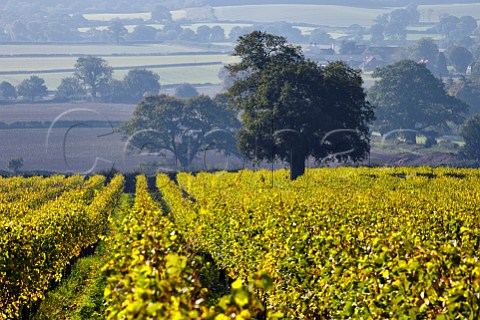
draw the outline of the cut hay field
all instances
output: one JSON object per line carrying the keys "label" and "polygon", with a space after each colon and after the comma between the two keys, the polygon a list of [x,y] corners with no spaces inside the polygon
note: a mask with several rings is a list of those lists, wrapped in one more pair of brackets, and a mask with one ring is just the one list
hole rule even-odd
{"label": "cut hay field", "polygon": [[[183,83],[206,84],[220,84],[220,80],[217,75],[223,65],[207,65],[205,66],[171,67],[157,68],[147,68],[150,70],[160,75],[160,81],[161,85],[171,85]],[[46,85],[49,90],[55,90],[60,84],[62,79],[66,77],[72,76],[73,72],[62,72],[58,73],[36,74],[44,79]],[[7,75],[0,75],[0,82],[5,81],[11,82],[13,85],[17,85],[23,80],[29,77],[29,74],[11,74]],[[120,80],[129,70],[115,70],[113,76],[114,78]]]}
{"label": "cut hay field", "polygon": [[141,13],[111,13],[89,14],[83,14],[84,18],[88,20],[103,21],[110,21],[116,19],[138,19],[147,20],[151,19],[151,13],[149,12],[145,12]]}
{"label": "cut hay field", "polygon": [[[266,5],[222,6],[214,7],[214,13],[217,19],[221,21],[260,22],[271,22],[284,21],[294,23],[303,23],[319,25],[342,26],[348,26],[352,24],[359,24],[363,26],[369,26],[373,24],[373,19],[382,14],[390,12],[396,8],[392,7],[378,8],[364,8],[344,6],[328,5],[284,4],[268,4]],[[480,20],[480,3],[462,4],[457,4],[454,3],[446,5],[441,4],[435,5],[419,5],[418,9],[421,14],[421,22],[437,22],[440,16],[447,13],[452,15],[459,16],[471,15],[475,18]],[[147,12],[142,12],[138,13],[120,14],[114,13],[92,14],[84,14],[84,17],[89,20],[103,21],[108,22],[116,18],[125,19],[141,19],[147,22],[151,17],[151,13]],[[171,11],[174,20],[180,20],[186,18],[188,9]],[[236,24],[228,24],[224,29],[231,30]],[[134,25],[128,27],[133,30]],[[191,27],[195,30],[195,26]]]}
{"label": "cut hay field", "polygon": [[[284,21],[294,23],[304,23],[321,25],[342,26],[348,26],[355,23],[366,26],[373,24],[372,20],[379,15],[385,13],[390,12],[393,8],[376,9],[329,5],[282,4],[270,4],[268,5],[223,6],[214,7],[214,13],[217,19],[221,21],[236,21],[269,22]],[[111,13],[99,14],[84,14],[84,17],[89,20],[104,21],[110,21],[116,18],[129,19],[138,19],[149,20],[152,14],[148,13],[115,14]],[[187,16],[187,10],[176,10],[171,12],[173,20],[179,20]]]}
{"label": "cut hay field", "polygon": [[[183,55],[161,56],[109,56],[103,57],[111,67],[116,68],[132,67],[150,65],[164,65],[194,63],[206,63],[217,62],[228,63],[236,61],[230,56],[226,54],[211,54],[209,55]],[[64,69],[74,69],[74,67],[77,57],[37,57],[33,58],[27,57],[11,57],[7,58],[0,58],[0,72],[31,71],[42,71]]]}
{"label": "cut hay field", "polygon": [[[159,74],[161,79],[161,84],[174,84],[186,82],[193,83],[211,83],[216,84],[221,83],[217,75],[222,66],[236,61],[234,58],[226,54],[207,54],[203,55],[182,55],[160,56],[107,56],[103,58],[114,68],[114,78],[122,78],[128,71],[128,69],[139,68],[146,66],[151,66],[148,69]],[[15,85],[31,75],[36,74],[44,79],[48,88],[52,90],[56,89],[60,83],[61,79],[72,75],[74,67],[77,57],[10,57],[8,58],[0,58],[0,70],[3,74],[0,75],[0,81],[8,81]],[[178,66],[182,64],[202,64],[204,63],[212,65],[200,65]],[[121,70],[115,70],[115,68],[124,68]],[[52,72],[52,71],[59,70],[59,72]],[[22,74],[17,74],[20,70]]]}
{"label": "cut hay field", "polygon": [[70,55],[74,56],[81,55],[128,55],[151,54],[172,54],[196,52],[208,52],[208,50],[200,46],[173,44],[136,44],[132,45],[98,44],[70,44],[66,45],[36,44],[2,44],[0,47],[0,56],[25,55]]}
{"label": "cut hay field", "polygon": [[390,12],[392,9],[387,8],[383,9],[378,9],[356,8],[343,6],[325,5],[288,5],[274,4],[272,5],[256,5],[234,6],[214,7],[215,15],[219,20],[236,21],[273,22],[280,21],[284,21],[292,23],[304,23],[320,25],[341,26],[348,26],[354,24],[359,24],[365,26],[369,26],[373,24],[373,19],[379,15]]}
{"label": "cut hay field", "polygon": [[[157,68],[150,68],[148,69],[160,75],[160,83],[163,85],[170,85],[183,83],[202,84],[220,84],[220,80],[218,77],[218,73],[224,65],[210,65],[206,66],[171,67]],[[119,70],[114,73],[115,77],[121,77],[129,71],[125,70]]]}

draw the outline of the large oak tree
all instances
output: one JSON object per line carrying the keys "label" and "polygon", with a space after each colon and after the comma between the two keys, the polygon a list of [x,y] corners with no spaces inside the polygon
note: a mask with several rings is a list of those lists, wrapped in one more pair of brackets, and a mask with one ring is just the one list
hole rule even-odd
{"label": "large oak tree", "polygon": [[366,100],[366,95],[362,87],[362,79],[359,71],[351,69],[344,62],[333,62],[324,67],[304,57],[300,48],[287,44],[285,38],[258,31],[255,31],[239,38],[234,54],[240,58],[240,62],[226,67],[235,80],[228,92],[231,104],[241,111],[242,127],[238,134],[238,143],[240,151],[247,157],[255,161],[280,159],[290,164],[292,181],[304,173],[306,159],[311,156],[318,160],[333,159],[341,160],[350,159],[354,161],[363,159],[369,154],[369,124],[374,118],[373,108]]}

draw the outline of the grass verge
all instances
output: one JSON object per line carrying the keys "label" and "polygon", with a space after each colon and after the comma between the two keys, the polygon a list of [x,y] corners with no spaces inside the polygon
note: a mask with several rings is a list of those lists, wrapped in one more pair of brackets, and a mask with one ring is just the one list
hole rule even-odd
{"label": "grass verge", "polygon": [[[105,308],[103,297],[104,290],[106,286],[106,280],[101,271],[102,266],[109,260],[110,254],[108,246],[102,240],[92,256],[90,256],[78,259],[73,267],[70,276],[63,281],[56,289],[47,293],[45,298],[41,303],[36,313],[30,318],[35,320],[52,319],[70,319],[74,320],[79,319],[104,319],[103,315]],[[111,218],[111,227],[108,234],[116,233],[119,229],[124,216],[128,213],[133,201],[131,195],[123,194]]]}

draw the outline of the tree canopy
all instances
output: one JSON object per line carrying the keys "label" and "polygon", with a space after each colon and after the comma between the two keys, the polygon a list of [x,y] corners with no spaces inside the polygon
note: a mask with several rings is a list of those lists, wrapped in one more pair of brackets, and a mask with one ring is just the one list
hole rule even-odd
{"label": "tree canopy", "polygon": [[18,85],[17,90],[18,95],[23,97],[23,98],[28,100],[33,101],[37,98],[45,97],[48,93],[47,88],[44,79],[34,75],[29,78],[24,80]]}
{"label": "tree canopy", "polygon": [[189,169],[192,162],[200,153],[210,150],[215,150],[232,154],[238,154],[235,144],[235,131],[239,128],[239,123],[231,109],[227,109],[222,97],[218,96],[214,99],[203,95],[188,99],[181,99],[161,94],[163,95],[148,96],[139,103],[134,112],[132,119],[120,128],[131,148],[152,153],[172,154],[182,169]]}
{"label": "tree canopy", "polygon": [[324,30],[319,28],[312,30],[312,31],[309,39],[310,43],[321,44],[330,44],[334,41],[333,40],[330,34],[329,34]]}
{"label": "tree canopy", "polygon": [[411,130],[403,133],[408,143],[416,144],[416,132],[436,131],[448,128],[449,123],[461,124],[468,109],[467,105],[454,97],[447,94],[443,82],[432,74],[424,64],[420,64],[410,60],[403,60],[392,65],[377,69],[372,76],[378,79],[368,92],[368,100],[377,107],[377,121],[375,125],[378,130],[384,134],[392,130]]}
{"label": "tree canopy", "polygon": [[435,43],[432,38],[422,38],[416,41],[415,45],[408,47],[409,55],[410,59],[418,62],[421,61],[425,61],[428,67],[433,73],[437,73],[437,59],[439,52],[438,46]]}
{"label": "tree canopy", "polygon": [[157,22],[159,22],[172,21],[172,16],[169,9],[166,7],[161,5],[157,5],[151,13],[151,19]]}
{"label": "tree canopy", "polygon": [[67,77],[62,79],[56,93],[55,98],[59,100],[70,101],[70,100],[81,99],[86,93],[86,91],[80,82],[78,78],[74,77]]}
{"label": "tree canopy", "polygon": [[17,93],[15,88],[11,83],[4,81],[0,83],[0,99],[13,99],[17,98]]}
{"label": "tree canopy", "polygon": [[129,101],[138,102],[142,99],[145,94],[158,94],[160,89],[160,85],[159,81],[160,79],[159,75],[149,70],[141,69],[134,69],[129,71],[123,80],[127,93],[131,100]]}
{"label": "tree canopy", "polygon": [[79,57],[76,62],[75,67],[75,75],[90,92],[93,98],[97,98],[97,92],[104,86],[108,84],[111,79],[113,71],[111,67],[108,65],[107,61],[102,58],[93,56],[88,56],[84,57]]}
{"label": "tree canopy", "polygon": [[129,32],[122,22],[117,20],[113,20],[110,24],[108,28],[108,30],[115,43],[119,44]]}
{"label": "tree canopy", "polygon": [[453,80],[449,82],[449,94],[454,96],[460,100],[466,103],[469,107],[469,115],[472,115],[480,113],[480,82],[477,80],[478,78],[472,74],[472,76],[468,77],[462,77],[453,81]]}
{"label": "tree canopy", "polygon": [[450,65],[454,66],[457,72],[465,74],[466,70],[468,66],[472,61],[473,57],[472,53],[467,49],[463,47],[457,46],[453,46],[446,49],[445,52],[446,58]]}
{"label": "tree canopy", "polygon": [[462,150],[462,154],[467,158],[474,159],[478,162],[480,158],[480,115],[477,114],[472,116],[465,121],[461,127],[459,131],[460,134],[464,140],[465,144]]}
{"label": "tree canopy", "polygon": [[195,96],[198,96],[199,94],[197,90],[192,84],[188,83],[185,83],[181,84],[175,88],[175,96],[179,98],[191,98]]}
{"label": "tree canopy", "polygon": [[304,57],[299,47],[289,45],[284,37],[276,36],[263,32],[255,31],[240,38],[233,54],[241,59],[239,63],[228,65],[228,71],[234,76],[240,74],[228,91],[231,104],[241,111],[242,127],[238,134],[238,143],[240,151],[249,158],[255,161],[280,159],[289,163],[291,170],[291,179],[295,179],[304,173],[306,158],[311,156],[318,160],[334,159],[341,160],[350,159],[354,161],[364,159],[369,151],[368,125],[374,119],[373,108],[366,100],[359,71],[351,69],[344,62],[331,62],[325,68]]}

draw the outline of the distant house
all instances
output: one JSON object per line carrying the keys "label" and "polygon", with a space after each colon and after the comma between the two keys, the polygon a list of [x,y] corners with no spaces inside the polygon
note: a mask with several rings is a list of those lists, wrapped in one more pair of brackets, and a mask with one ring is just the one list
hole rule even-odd
{"label": "distant house", "polygon": [[469,65],[468,66],[465,73],[466,73],[467,76],[471,76],[472,74],[472,66],[471,64]]}
{"label": "distant house", "polygon": [[333,45],[318,45],[312,44],[309,46],[304,47],[305,56],[321,64],[325,64],[331,61],[338,61],[340,60],[346,62],[351,67],[360,69],[363,71],[373,71],[378,67],[382,67],[395,62],[401,54],[403,47],[370,47],[366,48],[362,45],[358,45],[357,48],[363,50],[358,50],[358,52],[347,54],[336,54]]}
{"label": "distant house", "polygon": [[377,68],[386,66],[388,64],[381,56],[377,55],[372,55],[374,56],[369,56],[364,59],[362,63],[357,67],[364,72],[373,71]]}
{"label": "distant house", "polygon": [[308,47],[304,48],[304,50],[305,54],[310,56],[327,55],[334,55],[335,53],[334,46],[333,44],[329,45],[310,44]]}
{"label": "distant house", "polygon": [[357,68],[359,63],[361,63],[363,59],[363,56],[358,54],[336,54],[333,45],[330,46],[326,45],[311,45],[303,49],[306,57],[323,65],[331,61],[343,61],[353,68]]}
{"label": "distant house", "polygon": [[395,62],[401,54],[404,48],[400,47],[388,47],[384,46],[386,47],[368,47],[363,53],[363,54],[365,58],[370,57],[376,57],[376,59],[382,58],[381,59],[387,64],[389,64]]}
{"label": "distant house", "polygon": [[349,55],[334,54],[330,55],[320,55],[312,57],[313,56],[307,57],[323,65],[333,61],[343,61],[349,66],[353,68],[358,68],[358,65],[362,62],[362,58],[364,58],[360,55]]}

